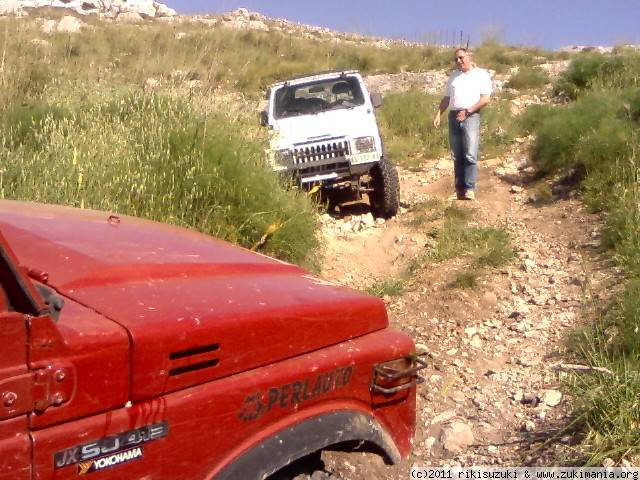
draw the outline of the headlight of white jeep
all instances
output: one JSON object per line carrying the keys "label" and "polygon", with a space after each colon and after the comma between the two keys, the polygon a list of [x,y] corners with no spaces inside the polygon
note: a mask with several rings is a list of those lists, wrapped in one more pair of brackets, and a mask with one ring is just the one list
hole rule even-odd
{"label": "headlight of white jeep", "polygon": [[360,153],[364,153],[371,152],[375,150],[375,145],[374,138],[370,136],[365,137],[359,137],[354,139],[355,152]]}

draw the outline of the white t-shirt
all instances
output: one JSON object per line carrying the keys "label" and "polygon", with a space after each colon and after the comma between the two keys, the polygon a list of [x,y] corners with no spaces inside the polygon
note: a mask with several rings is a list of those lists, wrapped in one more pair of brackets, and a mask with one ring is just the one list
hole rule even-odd
{"label": "white t-shirt", "polygon": [[479,101],[481,95],[490,95],[492,91],[492,83],[489,73],[483,68],[475,67],[465,73],[457,69],[450,75],[446,86],[444,95],[450,97],[449,106],[450,110],[462,110],[470,107]]}

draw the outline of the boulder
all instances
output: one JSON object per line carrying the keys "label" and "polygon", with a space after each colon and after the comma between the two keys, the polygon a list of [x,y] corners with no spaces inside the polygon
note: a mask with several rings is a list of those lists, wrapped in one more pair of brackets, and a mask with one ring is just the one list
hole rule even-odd
{"label": "boulder", "polygon": [[562,393],[556,390],[545,390],[540,394],[540,398],[543,403],[551,407],[554,407],[560,404],[562,399]]}
{"label": "boulder", "polygon": [[158,18],[168,17],[172,17],[176,16],[177,12],[173,9],[163,4],[157,2],[153,2],[156,9],[155,17]]}
{"label": "boulder", "polygon": [[114,18],[123,13],[128,12],[136,13],[144,18],[171,18],[176,16],[176,11],[164,4],[151,0],[0,0],[0,15],[15,14],[20,14],[26,8],[42,8],[46,7],[57,8],[64,8],[82,15],[97,14],[103,16]]}
{"label": "boulder", "polygon": [[144,18],[151,18],[155,17],[156,13],[156,8],[153,1],[149,0],[128,0],[125,2],[121,2],[119,6],[120,14],[128,12],[136,13]]}
{"label": "boulder", "polygon": [[459,454],[474,443],[474,436],[471,428],[467,423],[460,421],[453,421],[442,430],[440,437],[440,441],[445,451],[454,454]]}
{"label": "boulder", "polygon": [[139,23],[144,21],[144,19],[139,13],[131,11],[126,11],[118,14],[116,21],[123,23]]}
{"label": "boulder", "polygon": [[50,34],[56,31],[57,27],[57,22],[54,20],[45,20],[40,27],[41,31],[46,34]]}
{"label": "boulder", "polygon": [[77,18],[73,16],[64,16],[56,26],[56,31],[60,33],[77,33],[81,31],[86,25],[81,21]]}
{"label": "boulder", "polygon": [[22,12],[22,6],[20,0],[0,0],[0,15],[16,14]]}
{"label": "boulder", "polygon": [[263,22],[259,20],[250,20],[247,25],[248,30],[266,31],[265,32],[269,31],[269,27]]}

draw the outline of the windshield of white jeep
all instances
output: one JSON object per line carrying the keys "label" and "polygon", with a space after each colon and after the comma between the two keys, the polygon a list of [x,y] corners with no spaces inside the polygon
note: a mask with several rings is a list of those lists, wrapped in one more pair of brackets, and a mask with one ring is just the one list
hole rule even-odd
{"label": "windshield of white jeep", "polygon": [[275,94],[275,100],[274,117],[278,119],[300,115],[313,114],[329,110],[344,108],[351,108],[364,104],[364,96],[358,80],[355,76],[334,78],[296,85],[285,85],[277,90]]}

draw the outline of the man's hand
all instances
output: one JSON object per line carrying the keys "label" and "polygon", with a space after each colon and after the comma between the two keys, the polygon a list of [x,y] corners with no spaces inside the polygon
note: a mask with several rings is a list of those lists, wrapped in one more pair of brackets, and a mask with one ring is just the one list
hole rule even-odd
{"label": "man's hand", "polygon": [[463,122],[467,117],[467,111],[465,110],[461,110],[457,112],[456,117],[456,121],[461,122]]}
{"label": "man's hand", "polygon": [[432,122],[434,127],[437,128],[440,126],[441,120],[441,114],[448,108],[449,102],[449,96],[444,96],[441,100],[437,111]]}
{"label": "man's hand", "polygon": [[437,128],[440,126],[441,120],[441,113],[439,109],[433,119],[433,125],[436,129]]}

